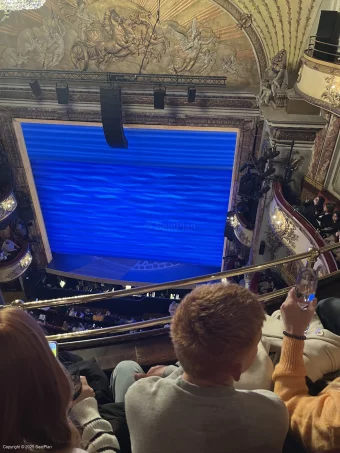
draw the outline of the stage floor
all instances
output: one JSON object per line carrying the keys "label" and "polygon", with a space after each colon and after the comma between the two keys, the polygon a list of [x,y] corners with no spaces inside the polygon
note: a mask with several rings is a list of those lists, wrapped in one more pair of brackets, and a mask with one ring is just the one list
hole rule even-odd
{"label": "stage floor", "polygon": [[213,266],[207,266],[182,263],[161,262],[124,258],[118,258],[91,256],[84,256],[54,253],[52,262],[47,267],[47,272],[65,277],[76,278],[91,281],[95,281],[104,283],[127,284],[135,285],[161,283],[184,279],[209,274],[218,273],[221,269]]}

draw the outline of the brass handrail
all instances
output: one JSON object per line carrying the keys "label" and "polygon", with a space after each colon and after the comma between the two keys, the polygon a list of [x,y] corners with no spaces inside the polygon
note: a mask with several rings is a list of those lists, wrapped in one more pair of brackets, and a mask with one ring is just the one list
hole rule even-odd
{"label": "brass handrail", "polygon": [[[147,328],[157,326],[163,326],[171,323],[172,318],[169,316],[151,320],[122,325],[108,327],[106,328],[89,330],[78,332],[72,332],[47,336],[48,341],[56,341],[74,339],[79,339],[107,334],[119,333]],[[261,301],[265,306],[270,300],[286,296],[292,287],[287,287],[270,293],[259,296],[257,300]],[[68,342],[68,346],[84,344],[84,347],[91,339],[81,340],[73,342]],[[321,276],[319,280],[323,280],[336,275],[340,275],[340,270],[324,276]],[[108,340],[113,337],[105,337],[94,340],[101,341]]]}
{"label": "brass handrail", "polygon": [[[48,300],[20,303],[20,308],[27,310],[36,309],[46,307],[72,305],[82,304],[116,298],[131,296],[148,292],[153,292],[201,283],[229,278],[244,274],[249,274],[263,271],[270,268],[287,263],[305,259],[309,259],[316,260],[318,256],[326,252],[331,251],[340,247],[340,243],[336,243],[318,249],[312,248],[307,252],[276,260],[262,264],[243,267],[238,269],[215,273],[202,276],[158,284],[148,285],[129,289],[106,293],[101,293],[76,296]],[[17,305],[15,302],[11,305]],[[5,306],[0,306],[1,309]]]}
{"label": "brass handrail", "polygon": [[128,332],[134,330],[143,329],[160,325],[158,326],[169,324],[171,321],[171,316],[151,320],[121,325],[89,330],[77,332],[70,332],[62,334],[58,334],[47,336],[48,341],[53,341],[66,340],[71,338],[73,339],[97,336],[106,334],[110,334],[124,332]]}

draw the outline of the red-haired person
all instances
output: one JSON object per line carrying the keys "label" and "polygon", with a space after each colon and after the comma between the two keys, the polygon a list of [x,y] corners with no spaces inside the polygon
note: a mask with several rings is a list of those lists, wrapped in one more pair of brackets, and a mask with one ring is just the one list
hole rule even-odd
{"label": "red-haired person", "polygon": [[[180,375],[175,372],[167,377],[143,377],[131,385],[125,396],[125,406],[133,453],[208,453],[223,453],[227,451],[241,453],[281,453],[288,428],[288,413],[283,403],[274,393],[264,390],[236,390],[234,384],[256,359],[258,344],[261,338],[261,330],[265,317],[263,308],[255,295],[238,285],[213,284],[199,286],[183,299],[174,314],[171,326],[171,337],[177,356],[183,370]],[[124,383],[120,376],[119,370],[113,374],[112,384],[115,395],[122,401]],[[155,367],[151,373],[162,375],[165,367]]]}

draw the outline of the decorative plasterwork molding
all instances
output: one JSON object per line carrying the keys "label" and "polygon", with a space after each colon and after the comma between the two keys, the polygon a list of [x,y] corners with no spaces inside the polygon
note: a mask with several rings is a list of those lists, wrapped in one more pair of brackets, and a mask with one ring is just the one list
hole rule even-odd
{"label": "decorative plasterwork molding", "polygon": [[293,254],[296,247],[296,241],[300,238],[296,233],[296,228],[294,223],[290,221],[287,215],[278,207],[276,207],[273,213],[270,218],[270,225],[273,231],[276,235],[279,241],[280,241],[290,250],[291,250]]}
{"label": "decorative plasterwork molding", "polygon": [[30,265],[32,261],[32,256],[30,250],[26,244],[26,248],[24,254],[22,254],[19,261],[15,259],[11,262],[6,262],[0,266],[0,282],[5,283],[3,282],[8,282],[17,278],[21,276],[27,269]]}
{"label": "decorative plasterwork molding", "polygon": [[252,24],[253,20],[253,16],[250,14],[242,14],[241,17],[238,22],[237,28],[241,29],[242,30],[249,28]]}
{"label": "decorative plasterwork molding", "polygon": [[316,134],[320,128],[315,130],[311,129],[301,129],[299,130],[290,128],[278,127],[270,127],[270,134],[271,138],[280,141],[285,141],[306,142],[314,142]]}
{"label": "decorative plasterwork molding", "polygon": [[231,224],[234,230],[235,235],[241,244],[247,247],[251,247],[253,236],[253,231],[246,228],[239,220],[236,214],[230,221]]}
{"label": "decorative plasterwork molding", "polygon": [[340,82],[336,81],[334,76],[330,77],[326,78],[327,85],[325,91],[322,95],[322,99],[323,99],[331,103],[333,107],[338,108],[340,107]]}
{"label": "decorative plasterwork molding", "polygon": [[327,74],[340,76],[340,70],[339,65],[334,64],[325,62],[323,62],[320,60],[313,59],[313,58],[306,55],[304,55],[301,60],[302,60],[302,64],[310,68],[324,73]]}
{"label": "decorative plasterwork molding", "polygon": [[[300,70],[298,81],[294,86],[296,93],[300,95],[302,99],[309,103],[329,112],[334,113],[338,116],[340,116],[340,105],[335,105],[332,103],[333,99],[326,103],[323,99],[330,99],[327,95],[327,89],[331,88],[333,84],[329,84],[329,77],[322,76],[322,82],[318,91],[315,95],[311,91],[310,86],[308,95],[298,87],[305,87],[304,80],[304,68],[307,66],[311,69],[318,70],[317,68],[310,66],[306,65],[306,61],[305,59],[304,64]],[[313,77],[313,73],[309,74],[309,78]],[[324,72],[322,73],[332,74],[328,72]],[[334,73],[334,78],[336,75]],[[313,94],[312,97],[310,94]],[[305,78],[308,79],[308,77]]]}
{"label": "decorative plasterwork molding", "polygon": [[[261,40],[253,24],[243,29],[244,32],[248,37],[254,49],[254,52],[257,59],[259,68],[260,78],[262,78],[268,64],[268,59],[267,59],[265,50]],[[244,15],[244,12],[242,11],[229,0],[212,0],[217,4],[221,6],[224,9],[239,23]]]}

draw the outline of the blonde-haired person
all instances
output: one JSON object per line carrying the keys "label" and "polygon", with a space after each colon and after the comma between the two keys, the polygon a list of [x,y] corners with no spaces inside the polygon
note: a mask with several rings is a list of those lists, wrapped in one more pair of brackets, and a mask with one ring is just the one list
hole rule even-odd
{"label": "blonde-haired person", "polygon": [[[174,347],[183,370],[179,376],[174,373],[166,378],[148,376],[139,380],[130,387],[125,396],[125,406],[133,453],[185,453],[189,452],[202,453],[223,453],[227,451],[241,453],[280,453],[288,430],[288,413],[283,403],[274,393],[264,390],[252,391],[236,390],[233,385],[251,365],[257,354],[257,347],[261,337],[261,329],[265,318],[263,308],[255,296],[247,290],[236,285],[213,284],[199,286],[183,299],[176,310],[171,326],[171,334]],[[119,371],[115,377],[114,390],[120,387]],[[161,368],[151,370],[155,374],[164,372]]]}
{"label": "blonde-haired person", "polygon": [[306,372],[303,357],[305,333],[314,315],[317,304],[316,300],[309,304],[307,309],[303,310],[298,303],[302,300],[297,298],[295,289],[292,289],[281,307],[282,318],[285,328],[280,361],[275,370],[273,377],[275,384],[274,390],[282,399],[285,403],[290,416],[290,428],[295,436],[309,452],[326,453],[340,453],[340,382],[339,378],[329,385],[317,396],[309,396],[305,378]]}
{"label": "blonde-haired person", "polygon": [[[92,453],[99,451],[110,453],[119,451],[118,441],[113,434],[111,424],[100,418],[93,390],[88,386],[86,379],[82,377],[82,392],[73,404],[70,379],[51,351],[43,331],[33,318],[23,310],[12,308],[2,308],[0,313],[0,445],[3,451],[11,450],[20,451],[43,451],[57,453],[67,453],[84,452],[77,447],[82,446]],[[83,431],[81,438],[70,417],[75,418]]]}

